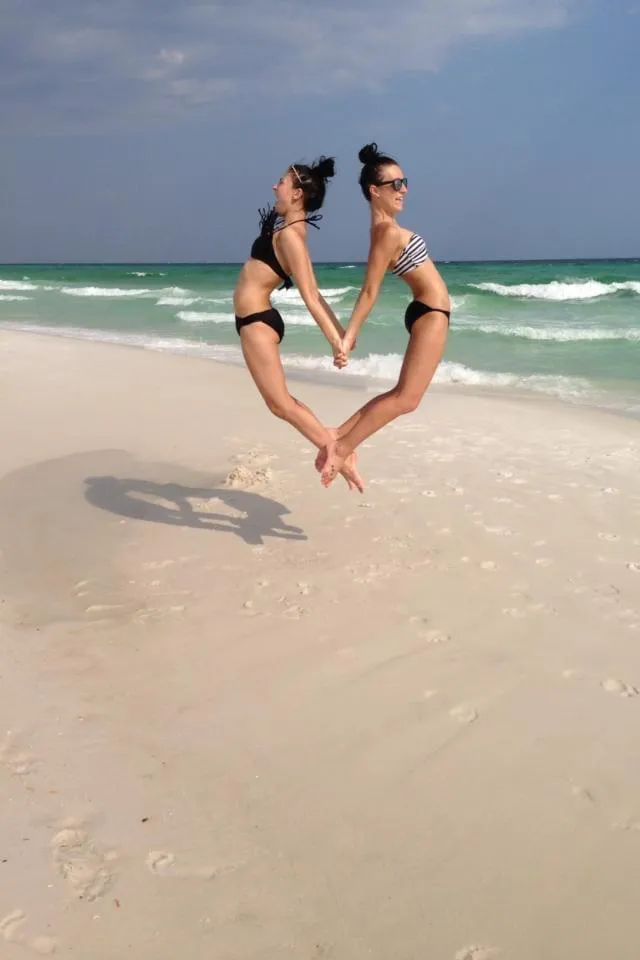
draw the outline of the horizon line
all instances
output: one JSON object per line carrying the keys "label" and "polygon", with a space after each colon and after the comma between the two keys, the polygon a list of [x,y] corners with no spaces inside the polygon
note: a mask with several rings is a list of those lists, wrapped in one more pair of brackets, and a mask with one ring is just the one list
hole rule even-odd
{"label": "horizon line", "polygon": [[[237,267],[242,266],[245,261],[172,260],[155,261],[151,260],[81,260],[59,261],[39,260],[33,261],[17,260],[0,262],[0,267],[24,267],[117,266],[220,266]],[[640,262],[640,256],[632,257],[564,257],[560,258],[548,257],[522,258],[473,258],[449,259],[433,258],[434,262],[444,264],[489,264],[576,263],[613,262]],[[365,266],[367,261],[348,260],[314,260],[314,266],[342,266],[346,265]]]}

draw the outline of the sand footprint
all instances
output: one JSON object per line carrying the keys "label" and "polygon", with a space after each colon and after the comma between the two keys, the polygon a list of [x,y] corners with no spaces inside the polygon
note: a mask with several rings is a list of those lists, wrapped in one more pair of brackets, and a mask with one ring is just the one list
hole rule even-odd
{"label": "sand footprint", "polygon": [[573,785],[571,788],[571,794],[576,800],[590,804],[595,804],[595,799],[592,793],[586,788],[580,785]]}
{"label": "sand footprint", "polygon": [[48,936],[28,936],[24,929],[27,921],[26,913],[18,909],[9,914],[0,921],[0,934],[7,943],[19,944],[28,948],[41,955],[51,955],[56,952],[57,942]]}
{"label": "sand footprint", "polygon": [[296,604],[292,604],[284,608],[282,615],[283,617],[289,619],[299,619],[307,612],[303,606]]}
{"label": "sand footprint", "polygon": [[495,957],[497,952],[494,948],[489,948],[484,946],[474,945],[463,947],[455,955],[455,960],[491,960]]}
{"label": "sand footprint", "polygon": [[132,618],[133,623],[144,624],[161,620],[171,615],[183,614],[186,609],[186,605],[175,605],[164,607],[148,607],[134,614]]}
{"label": "sand footprint", "polygon": [[251,547],[251,552],[255,559],[261,561],[266,559],[271,555],[271,551],[263,545],[257,545]]}
{"label": "sand footprint", "polygon": [[428,689],[423,691],[422,696],[422,701],[427,701],[432,699],[438,695],[439,691],[432,689]]}
{"label": "sand footprint", "polygon": [[461,704],[449,711],[450,716],[461,724],[468,725],[475,722],[479,717],[478,712],[471,706],[465,704]]}
{"label": "sand footprint", "polygon": [[612,824],[612,829],[627,832],[640,832],[640,822],[636,821],[618,821]]}
{"label": "sand footprint", "polygon": [[543,602],[535,602],[528,605],[528,611],[532,613],[537,613],[545,615],[555,615],[556,611],[555,608],[550,605]]}
{"label": "sand footprint", "polygon": [[529,615],[525,609],[513,607],[508,608],[504,607],[506,608],[502,608],[502,614],[517,619],[524,619]]}
{"label": "sand footprint", "polygon": [[[625,698],[633,698],[640,694],[640,690],[634,686],[615,678],[608,678],[600,682],[600,688],[606,692]],[[582,680],[589,679],[580,669],[570,668],[562,671],[562,677],[567,680],[572,680],[577,679]]]}
{"label": "sand footprint", "polygon": [[422,632],[420,635],[425,642],[429,644],[440,644],[449,642],[451,639],[450,635],[436,629],[430,629]]}
{"label": "sand footprint", "polygon": [[269,467],[238,464],[232,469],[223,482],[223,486],[228,488],[235,489],[249,490],[256,487],[260,487],[268,485],[273,480],[273,474]]}
{"label": "sand footprint", "polygon": [[116,858],[114,854],[102,854],[84,831],[74,827],[65,827],[54,836],[51,842],[54,869],[65,880],[76,898],[91,901],[101,898],[111,885],[114,878],[107,865]]}
{"label": "sand footprint", "polygon": [[601,686],[604,691],[610,693],[626,698],[631,698],[637,696],[640,691],[635,686],[629,685],[615,678],[609,678],[601,682]]}
{"label": "sand footprint", "polygon": [[[618,620],[627,623],[635,624],[640,619],[637,610],[630,608],[623,608],[625,609],[618,610],[615,616]],[[610,596],[603,599],[605,599],[611,602],[615,602]]]}
{"label": "sand footprint", "polygon": [[151,851],[146,858],[146,865],[150,872],[161,877],[171,877],[182,879],[210,880],[223,874],[236,870],[240,864],[235,863],[216,866],[183,866],[177,863],[175,854],[164,851]]}
{"label": "sand footprint", "polygon": [[18,746],[19,740],[18,734],[13,731],[9,731],[2,742],[0,742],[0,766],[3,766],[16,776],[26,776],[34,772],[38,766],[39,760],[31,754],[20,750]]}
{"label": "sand footprint", "polygon": [[121,604],[92,604],[85,609],[85,613],[90,615],[99,614],[113,614],[125,610],[125,605]]}

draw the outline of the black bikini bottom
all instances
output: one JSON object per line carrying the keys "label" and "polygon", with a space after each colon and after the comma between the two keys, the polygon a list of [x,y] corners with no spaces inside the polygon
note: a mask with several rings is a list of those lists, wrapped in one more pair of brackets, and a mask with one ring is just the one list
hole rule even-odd
{"label": "black bikini bottom", "polygon": [[264,323],[276,332],[280,343],[284,337],[285,327],[284,322],[279,312],[272,308],[267,310],[255,313],[241,318],[236,315],[235,320],[236,329],[239,336],[242,327],[258,322]]}
{"label": "black bikini bottom", "polygon": [[439,308],[432,307],[417,300],[413,300],[408,306],[405,313],[405,326],[409,334],[416,320],[427,313],[442,313],[447,317],[448,323],[450,320],[450,311]]}

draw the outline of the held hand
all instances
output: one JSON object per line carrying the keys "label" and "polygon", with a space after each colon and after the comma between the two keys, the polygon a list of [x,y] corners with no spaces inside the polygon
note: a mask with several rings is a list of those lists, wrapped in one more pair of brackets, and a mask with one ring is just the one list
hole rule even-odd
{"label": "held hand", "polygon": [[346,333],[342,340],[342,344],[345,355],[348,357],[350,353],[354,350],[357,344],[357,340],[353,337]]}
{"label": "held hand", "polygon": [[337,369],[342,369],[347,365],[348,359],[343,347],[342,341],[337,341],[336,343],[332,343],[333,363]]}

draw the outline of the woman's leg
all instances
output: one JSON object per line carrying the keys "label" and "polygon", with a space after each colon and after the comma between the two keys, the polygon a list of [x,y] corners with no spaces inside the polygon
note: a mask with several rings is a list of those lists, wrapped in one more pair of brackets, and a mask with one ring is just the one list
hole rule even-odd
{"label": "woman's leg", "polygon": [[391,390],[370,400],[338,429],[338,437],[327,444],[327,455],[323,466],[319,466],[322,472],[322,483],[326,486],[330,484],[340,470],[346,458],[365,440],[400,415],[415,411],[431,381],[443,354],[448,332],[448,320],[442,314],[433,312],[422,316],[414,323],[397,386]]}
{"label": "woman's leg", "polygon": [[[273,414],[289,423],[317,448],[325,447],[331,440],[331,435],[310,409],[291,395],[288,390],[280,357],[278,336],[267,324],[257,322],[241,329],[241,345],[246,364],[263,399]],[[341,466],[338,472],[342,472],[350,488],[355,485],[362,492],[362,481],[357,472],[354,459]]]}

